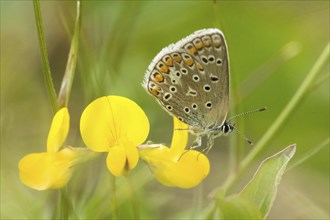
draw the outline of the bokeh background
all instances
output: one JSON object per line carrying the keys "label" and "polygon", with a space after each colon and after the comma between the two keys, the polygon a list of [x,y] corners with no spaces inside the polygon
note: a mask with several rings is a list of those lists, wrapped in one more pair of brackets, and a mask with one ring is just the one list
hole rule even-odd
{"label": "bokeh background", "polygon": [[[83,6],[81,40],[78,58],[78,66],[69,105],[72,120],[68,145],[83,146],[79,132],[79,119],[82,111],[93,99],[105,95],[119,95],[128,97],[136,102],[143,108],[150,120],[151,130],[148,139],[158,143],[170,143],[172,132],[172,119],[141,86],[145,71],[153,58],[162,48],[199,29],[217,27],[225,33],[229,49],[231,72],[231,105],[229,115],[267,106],[268,111],[247,116],[239,120],[238,126],[243,134],[257,142],[289,101],[329,41],[329,1],[216,1],[119,1],[84,1]],[[57,203],[57,198],[52,191],[40,192],[28,188],[19,181],[17,165],[20,158],[29,153],[44,151],[49,127],[53,114],[44,83],[32,1],[1,1],[1,219],[49,218],[53,211],[51,205]],[[134,196],[140,205],[141,216],[152,218],[189,218],[198,216],[192,208],[197,204],[205,209],[210,203],[209,194],[224,181],[228,173],[230,146],[243,140],[235,132],[228,137],[218,138],[210,153],[211,173],[196,189],[185,190],[165,187],[156,182],[146,165],[141,161],[130,177],[136,190]],[[269,219],[329,219],[329,145],[297,167],[291,169],[284,175]],[[263,159],[277,152],[290,144],[297,143],[297,151],[294,160],[329,137],[329,62],[322,69],[314,86],[276,135],[236,185],[232,192],[239,192]],[[109,212],[110,192],[109,173],[106,168],[104,158],[102,157],[82,165],[73,177],[69,187],[78,215],[95,219],[103,217]],[[75,19],[75,1],[41,1],[42,13],[49,57],[55,85],[58,92],[65,67]],[[124,178],[118,178],[121,206],[125,211],[127,196]],[[245,143],[243,155],[253,147]]]}

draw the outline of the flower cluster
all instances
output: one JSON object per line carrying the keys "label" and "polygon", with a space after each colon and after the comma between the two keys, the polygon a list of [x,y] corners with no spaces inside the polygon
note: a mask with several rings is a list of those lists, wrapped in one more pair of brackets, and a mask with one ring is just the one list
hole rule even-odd
{"label": "flower cluster", "polygon": [[74,166],[79,163],[90,157],[93,153],[83,148],[63,147],[63,143],[64,143],[68,134],[70,125],[70,116],[67,108],[62,108],[54,116],[48,136],[47,143],[47,151],[40,153],[32,153],[22,158],[19,162],[19,173],[21,181],[26,185],[34,189],[39,190],[61,188],[67,184],[72,175]]}
{"label": "flower cluster", "polygon": [[128,98],[117,96],[105,96],[95,100],[87,106],[82,114],[80,122],[80,129],[83,140],[89,150],[81,148],[66,147],[62,147],[69,130],[69,115],[67,107],[60,109],[54,116],[47,140],[47,152],[30,154],[21,159],[19,163],[20,177],[23,183],[32,188],[40,190],[64,187],[70,179],[75,165],[90,157],[93,152],[106,152],[108,155],[106,161],[107,166],[109,170],[114,176],[125,175],[130,170],[137,166],[139,157],[147,163],[158,181],[167,186],[185,188],[191,188],[197,185],[208,175],[210,167],[207,157],[203,154],[194,150],[185,150],[188,138],[188,126],[174,118],[174,128],[171,148],[160,144],[147,144],[143,145],[149,133],[149,124],[148,119],[143,110],[134,102]]}

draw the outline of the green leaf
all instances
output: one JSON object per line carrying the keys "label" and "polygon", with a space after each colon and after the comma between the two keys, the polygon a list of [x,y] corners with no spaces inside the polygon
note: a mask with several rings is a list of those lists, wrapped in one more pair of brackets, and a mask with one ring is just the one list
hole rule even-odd
{"label": "green leaf", "polygon": [[79,41],[80,37],[81,19],[81,4],[80,0],[77,0],[76,5],[76,15],[75,26],[68,57],[67,63],[60,90],[58,97],[58,102],[60,107],[68,106],[69,100],[70,95],[73,82],[75,75],[76,66],[78,53]]}
{"label": "green leaf", "polygon": [[245,197],[256,205],[262,214],[265,219],[271,208],[276,196],[278,186],[280,182],[281,178],[288,163],[295,153],[296,149],[296,144],[287,147],[281,151],[263,161],[252,179],[246,186],[240,194],[240,196]]}
{"label": "green leaf", "polygon": [[259,219],[263,219],[262,214],[257,206],[249,199],[243,196],[239,195],[235,195],[227,198],[219,202],[220,212],[220,219],[255,219],[255,220]]}

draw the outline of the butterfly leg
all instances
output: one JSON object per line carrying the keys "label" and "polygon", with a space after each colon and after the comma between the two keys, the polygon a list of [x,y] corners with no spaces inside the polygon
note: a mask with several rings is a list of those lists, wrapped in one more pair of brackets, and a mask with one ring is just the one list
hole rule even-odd
{"label": "butterfly leg", "polygon": [[195,140],[193,144],[190,148],[190,149],[194,149],[200,147],[201,147],[202,143],[202,136],[198,135]]}
{"label": "butterfly leg", "polygon": [[214,136],[212,135],[208,135],[207,138],[207,147],[202,150],[202,153],[208,154],[209,150],[210,151],[214,144]]}

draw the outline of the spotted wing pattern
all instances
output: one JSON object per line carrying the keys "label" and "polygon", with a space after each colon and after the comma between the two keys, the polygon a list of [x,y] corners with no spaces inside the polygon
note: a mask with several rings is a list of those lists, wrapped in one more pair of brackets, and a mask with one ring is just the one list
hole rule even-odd
{"label": "spotted wing pattern", "polygon": [[223,124],[227,115],[229,103],[229,64],[227,48],[224,36],[220,30],[216,29],[205,29],[196,32],[181,40],[175,44],[172,44],[165,48],[154,58],[145,74],[145,79],[143,85],[147,92],[153,96],[168,113],[194,128],[203,132],[217,128]]}

